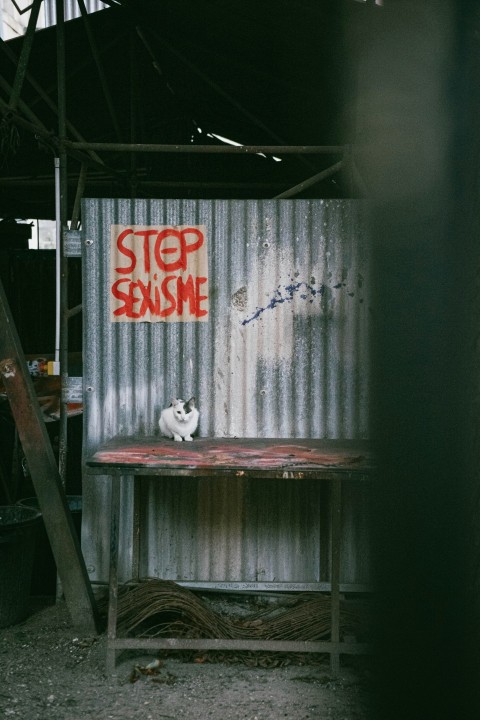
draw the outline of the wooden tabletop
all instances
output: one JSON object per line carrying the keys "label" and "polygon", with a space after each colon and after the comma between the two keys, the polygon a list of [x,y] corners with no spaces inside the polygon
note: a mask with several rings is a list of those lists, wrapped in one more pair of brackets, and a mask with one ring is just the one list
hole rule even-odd
{"label": "wooden tabletop", "polygon": [[373,469],[373,458],[370,445],[366,441],[305,439],[201,438],[195,439],[191,442],[179,442],[157,437],[118,437],[112,438],[87,459],[87,473],[124,475],[131,474],[166,476],[213,477],[283,478],[299,479],[304,478],[327,479],[342,476],[362,477],[370,474]]}

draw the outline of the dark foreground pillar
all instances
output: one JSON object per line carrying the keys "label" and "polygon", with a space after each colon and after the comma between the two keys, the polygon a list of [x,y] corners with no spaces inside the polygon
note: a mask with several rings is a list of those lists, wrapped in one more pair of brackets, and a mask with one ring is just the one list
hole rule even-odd
{"label": "dark foreground pillar", "polygon": [[379,488],[371,508],[377,595],[374,615],[376,662],[373,717],[406,719],[480,718],[478,690],[479,607],[478,578],[480,564],[478,467],[479,429],[480,250],[478,180],[479,156],[475,125],[478,121],[478,63],[480,19],[473,5],[449,2],[385,2],[364,29],[363,51],[359,52],[357,163],[370,191],[374,297],[372,350],[373,404],[372,436],[379,444]]}

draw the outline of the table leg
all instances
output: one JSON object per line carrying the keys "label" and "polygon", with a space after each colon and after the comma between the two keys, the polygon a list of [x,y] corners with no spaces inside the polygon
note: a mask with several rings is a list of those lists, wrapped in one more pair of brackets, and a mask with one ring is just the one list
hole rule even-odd
{"label": "table leg", "polygon": [[108,674],[114,673],[116,661],[116,650],[110,645],[116,638],[117,615],[118,595],[118,556],[119,534],[120,504],[120,478],[116,476],[112,476],[111,505],[110,553],[109,586],[109,597],[108,616],[106,669]]}
{"label": "table leg", "polygon": [[140,476],[134,476],[133,489],[133,526],[132,549],[132,578],[138,582],[140,578],[140,522],[141,500],[141,493],[142,485]]}
{"label": "table leg", "polygon": [[[336,479],[332,481],[331,532],[331,642],[337,646],[340,641],[340,567],[341,545],[341,479]],[[330,657],[332,674],[337,675],[340,669],[340,654],[337,650],[333,650]]]}

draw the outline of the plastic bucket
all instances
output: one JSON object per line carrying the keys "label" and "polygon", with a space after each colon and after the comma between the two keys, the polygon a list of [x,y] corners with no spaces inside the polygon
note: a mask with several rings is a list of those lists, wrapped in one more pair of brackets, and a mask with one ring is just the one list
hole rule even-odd
{"label": "plastic bucket", "polygon": [[[33,568],[31,584],[31,594],[37,596],[55,596],[56,590],[57,572],[55,562],[46,530],[43,521],[40,524],[34,556]],[[68,505],[79,540],[80,539],[81,529],[82,507],[82,495],[70,495],[66,497]],[[33,496],[17,501],[17,505],[24,507],[31,507],[39,510],[39,505],[37,497]]]}
{"label": "plastic bucket", "polygon": [[41,525],[41,514],[37,508],[16,506],[0,506],[0,627],[5,627],[16,623],[25,618],[28,610],[28,603],[30,595],[31,581],[37,531]]}

